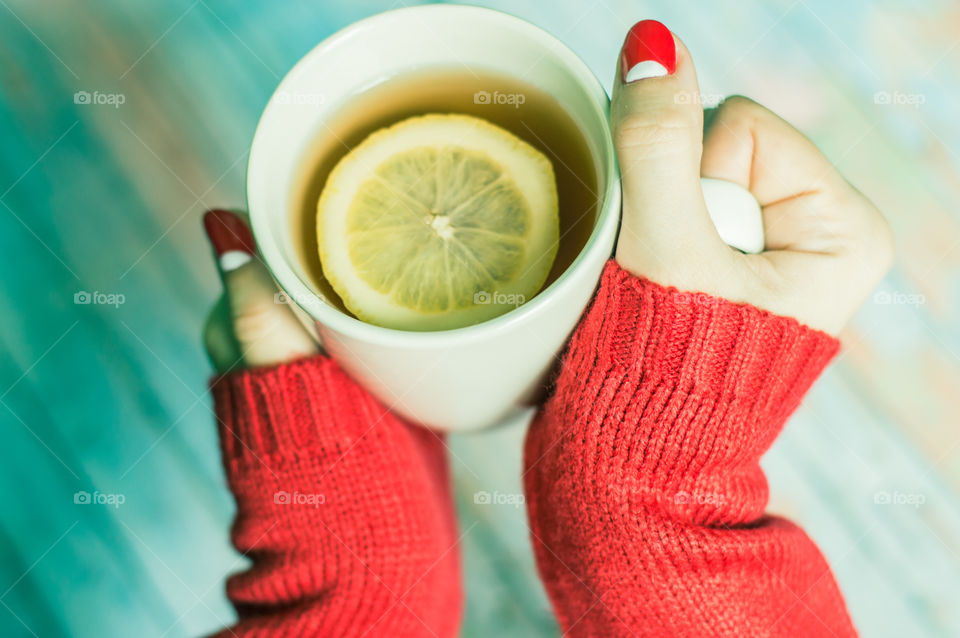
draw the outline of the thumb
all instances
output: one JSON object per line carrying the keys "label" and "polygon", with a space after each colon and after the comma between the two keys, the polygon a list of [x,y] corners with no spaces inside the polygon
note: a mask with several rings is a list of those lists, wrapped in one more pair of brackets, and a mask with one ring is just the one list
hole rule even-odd
{"label": "thumb", "polygon": [[617,256],[623,266],[639,274],[653,278],[649,270],[666,268],[671,256],[688,249],[707,258],[723,247],[707,212],[700,185],[700,160],[702,151],[703,117],[695,69],[687,48],[661,22],[647,19],[634,25],[628,33],[620,54],[620,63],[611,104],[611,127],[622,176],[623,218]]}
{"label": "thumb", "polygon": [[228,309],[227,315],[232,332],[246,367],[270,366],[319,352],[317,344],[294,314],[264,265],[256,256],[252,233],[244,220],[237,214],[224,210],[211,210],[204,217],[204,226],[216,254],[217,263],[223,280]]}

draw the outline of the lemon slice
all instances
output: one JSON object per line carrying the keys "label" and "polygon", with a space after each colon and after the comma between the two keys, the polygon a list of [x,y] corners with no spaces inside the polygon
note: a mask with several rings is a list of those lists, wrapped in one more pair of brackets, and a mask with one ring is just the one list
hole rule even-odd
{"label": "lemon slice", "polygon": [[329,176],[318,202],[317,232],[321,264],[325,276],[348,309],[364,322],[404,330],[442,330],[467,326],[501,315],[533,297],[544,284],[556,255],[558,239],[558,201],[552,164],[542,153],[505,130],[479,118],[453,114],[433,114],[413,117],[375,132],[341,159]]}

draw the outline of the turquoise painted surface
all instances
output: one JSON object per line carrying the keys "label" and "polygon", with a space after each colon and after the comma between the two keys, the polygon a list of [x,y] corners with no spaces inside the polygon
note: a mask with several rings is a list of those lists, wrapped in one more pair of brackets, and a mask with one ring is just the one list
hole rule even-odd
{"label": "turquoise painted surface", "polygon": [[[62,0],[2,0],[0,9],[0,425],[2,509],[0,517],[0,636],[187,636],[212,630],[233,618],[222,592],[225,575],[244,566],[226,542],[232,506],[220,472],[205,381],[210,371],[199,347],[199,328],[218,287],[198,219],[208,205],[241,205],[246,152],[259,112],[284,71],[323,37],[361,17],[397,6],[402,2],[233,3],[222,0],[75,3]],[[766,460],[775,508],[800,520],[829,556],[864,636],[960,636],[960,296],[960,132],[957,126],[960,6],[948,1],[723,0],[715,3],[602,0],[595,2],[486,2],[540,24],[570,44],[609,87],[622,34],[637,18],[658,17],[683,37],[695,56],[706,96],[741,92],[771,106],[810,135],[842,170],[885,210],[897,233],[900,257],[893,271],[844,336],[846,352],[819,383]],[[476,490],[518,492],[522,430],[516,427],[452,440],[470,600],[464,636],[550,636],[557,631],[533,568],[522,509],[474,505]],[[76,103],[77,91],[124,96],[121,105]],[[81,292],[111,295],[118,305],[74,303]],[[80,492],[122,504],[76,504]]]}

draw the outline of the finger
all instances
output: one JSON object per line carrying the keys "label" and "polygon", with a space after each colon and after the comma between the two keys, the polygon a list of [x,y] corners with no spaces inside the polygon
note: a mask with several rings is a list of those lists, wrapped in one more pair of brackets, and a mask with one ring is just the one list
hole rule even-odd
{"label": "finger", "polygon": [[286,304],[265,266],[256,258],[253,237],[246,223],[237,214],[223,210],[212,210],[204,216],[204,225],[214,249],[224,285],[233,335],[241,352],[245,367],[256,367],[274,365],[319,352],[317,344]]}
{"label": "finger", "polygon": [[854,191],[813,143],[788,123],[767,109],[747,98],[737,96],[726,99],[717,109],[705,135],[701,168],[703,176],[727,180],[740,184],[752,192],[763,208],[767,250],[801,249],[806,251],[835,252],[838,239],[846,239],[844,229],[854,218],[836,219],[836,212],[852,210],[849,203],[857,199]]}
{"label": "finger", "polygon": [[763,206],[819,188],[839,178],[838,173],[829,161],[811,141],[787,122],[769,110],[746,97],[732,96],[720,104],[715,110],[704,137],[701,171],[702,175],[735,182],[749,189]]}
{"label": "finger", "polygon": [[761,305],[775,312],[801,317],[808,324],[836,335],[889,266],[893,251],[889,227],[873,204],[848,183],[810,140],[771,111],[744,97],[727,98],[718,108],[705,135],[701,169],[704,176],[732,181],[748,188],[762,205],[767,252],[744,257],[772,291],[790,290],[790,296],[774,295]]}
{"label": "finger", "polygon": [[230,312],[228,302],[225,296],[221,295],[208,316],[204,326],[203,335],[204,344],[209,358],[215,370],[220,374],[228,371],[242,363],[241,352],[232,331]]}
{"label": "finger", "polygon": [[611,109],[611,126],[621,171],[624,202],[624,226],[653,246],[671,244],[675,250],[687,245],[719,242],[704,205],[699,181],[703,118],[695,69],[687,48],[661,23],[647,19],[634,25],[627,35],[621,54],[619,78],[615,81]]}

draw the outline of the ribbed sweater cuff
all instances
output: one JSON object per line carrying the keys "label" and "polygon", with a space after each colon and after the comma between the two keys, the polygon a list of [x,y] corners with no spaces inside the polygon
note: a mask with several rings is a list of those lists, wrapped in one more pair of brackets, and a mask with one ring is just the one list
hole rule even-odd
{"label": "ribbed sweater cuff", "polygon": [[238,511],[230,535],[238,551],[253,558],[252,568],[230,578],[226,589],[240,616],[239,624],[220,635],[266,638],[276,636],[456,636],[462,600],[456,526],[453,519],[445,450],[441,437],[423,428],[409,426],[355,383],[329,358],[318,356],[273,367],[246,370],[211,380],[228,483],[235,496]]}
{"label": "ribbed sweater cuff", "polygon": [[557,390],[559,403],[586,411],[587,471],[595,476],[634,476],[640,483],[637,490],[654,489],[658,498],[701,501],[737,494],[748,511],[720,512],[708,507],[713,514],[739,519],[760,514],[766,502],[766,484],[756,462],[773,441],[814,380],[838,350],[839,342],[829,335],[749,305],[735,303],[700,293],[683,292],[635,277],[611,260],[606,266],[596,299],[573,337]]}
{"label": "ribbed sweater cuff", "polygon": [[343,446],[345,450],[383,416],[385,409],[343,372],[339,366],[326,356],[319,355],[276,366],[245,370],[213,378],[210,384],[215,406],[225,462],[244,462],[269,463],[273,459],[317,447]]}
{"label": "ribbed sweater cuff", "polygon": [[776,315],[748,304],[739,304],[703,293],[684,292],[636,277],[611,260],[605,268],[601,286],[582,337],[590,340],[603,363],[630,369],[639,368],[646,378],[654,377],[690,390],[716,395],[757,397],[760,404],[791,397],[797,400],[839,349],[839,342],[834,337],[801,324],[795,319]]}

